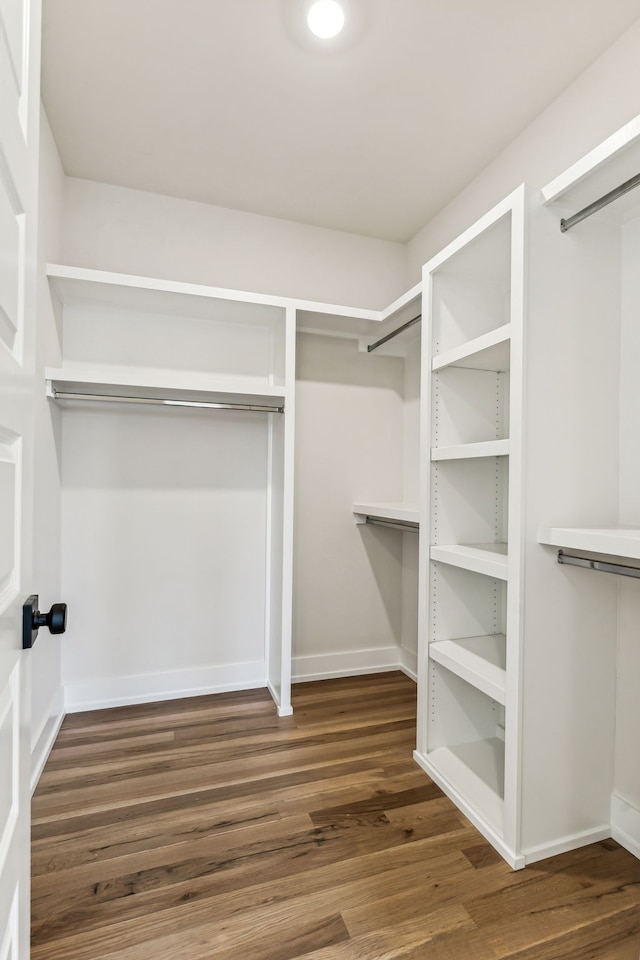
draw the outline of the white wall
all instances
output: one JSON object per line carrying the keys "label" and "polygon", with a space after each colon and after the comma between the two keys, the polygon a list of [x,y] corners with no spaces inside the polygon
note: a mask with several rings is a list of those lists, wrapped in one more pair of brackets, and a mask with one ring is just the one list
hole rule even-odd
{"label": "white wall", "polygon": [[[35,412],[34,547],[34,573],[33,590],[39,594],[41,610],[48,610],[52,603],[66,600],[61,591],[60,558],[61,525],[59,444],[60,440],[60,414],[45,398],[43,368],[48,365],[60,365],[60,343],[43,264],[48,260],[61,257],[61,223],[64,174],[46,116],[42,111],[40,145],[39,254],[36,348],[36,377],[40,387],[36,394]],[[32,759],[32,783],[35,784],[55,736],[64,708],[61,681],[61,650],[66,638],[52,635],[42,629],[31,652],[32,672],[31,725]]]}
{"label": "white wall", "polygon": [[403,360],[359,351],[355,341],[299,333],[297,352],[296,397],[296,495],[295,499],[293,677],[303,679],[398,666],[402,624],[402,533],[354,523],[352,508],[355,501],[385,502],[402,500],[403,416]]}
{"label": "white wall", "polygon": [[69,264],[127,273],[210,284],[222,287],[381,309],[406,288],[406,249],[403,245],[162,196],[67,177],[65,188],[64,237],[64,261]]}
{"label": "white wall", "polygon": [[223,411],[170,410],[154,407],[124,410],[95,406],[65,410],[63,421],[62,470],[63,536],[63,585],[73,618],[66,637],[63,675],[70,710],[265,685],[265,579],[268,415]]}
{"label": "white wall", "polygon": [[640,19],[571,85],[449,204],[408,243],[408,279],[410,284],[420,279],[420,267],[430,258],[521,183],[540,188],[635,116],[640,114],[640,85],[638,81],[638,63],[640,59]]}

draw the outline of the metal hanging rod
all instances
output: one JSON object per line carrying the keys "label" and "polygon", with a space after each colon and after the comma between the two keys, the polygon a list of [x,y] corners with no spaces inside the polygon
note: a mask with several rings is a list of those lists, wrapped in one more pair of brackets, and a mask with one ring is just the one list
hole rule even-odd
{"label": "metal hanging rod", "polygon": [[273,413],[284,413],[284,406],[235,403],[231,402],[197,401],[162,398],[136,397],[120,395],[104,395],[59,391],[53,388],[53,398],[63,400],[81,400],[154,405],[160,405],[206,409],[216,409]]}
{"label": "metal hanging rod", "polygon": [[367,346],[367,351],[371,352],[380,346],[398,335],[407,329],[421,321],[422,315],[420,314],[406,322],[388,334],[377,341]]}
{"label": "metal hanging rod", "polygon": [[401,530],[419,532],[419,526],[416,522],[396,520],[388,520],[367,515],[365,520],[366,524],[383,526],[388,528]]}
{"label": "metal hanging rod", "polygon": [[568,555],[564,554],[562,550],[559,550],[557,559],[559,564],[572,565],[590,569],[600,572],[608,573],[640,579],[640,568],[633,567],[628,565],[612,563],[581,557]]}
{"label": "metal hanging rod", "polygon": [[603,196],[567,219],[561,219],[560,224],[560,228],[561,232],[565,232],[578,223],[590,216],[636,187],[640,185],[640,174],[638,174]]}

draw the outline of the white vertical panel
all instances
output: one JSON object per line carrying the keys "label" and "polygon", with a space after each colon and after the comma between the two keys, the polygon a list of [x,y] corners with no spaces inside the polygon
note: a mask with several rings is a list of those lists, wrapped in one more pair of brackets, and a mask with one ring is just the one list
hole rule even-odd
{"label": "white vertical panel", "polygon": [[29,733],[28,710],[30,666],[29,654],[21,650],[21,610],[25,588],[32,589],[32,536],[31,523],[33,498],[32,415],[36,298],[40,24],[40,0],[0,0],[0,473],[0,800],[0,959],[27,960],[29,953],[28,920],[29,868]]}
{"label": "white vertical panel", "polygon": [[11,581],[15,565],[15,530],[16,526],[15,507],[15,465],[0,461],[0,597],[3,590]]}
{"label": "white vertical panel", "polygon": [[18,508],[18,489],[21,472],[21,458],[22,446],[18,438],[9,432],[0,428],[0,613],[4,610],[12,598],[20,580],[19,572],[20,552],[19,546],[20,528],[20,518]]}
{"label": "white vertical panel", "polygon": [[278,382],[284,382],[286,390],[285,416],[270,414],[270,444],[268,526],[267,589],[267,661],[268,685],[281,717],[291,713],[292,597],[294,464],[295,388],[295,339],[296,319],[294,310],[288,307],[273,360],[273,368]]}
{"label": "white vertical panel", "polygon": [[4,925],[4,935],[1,942],[0,949],[0,960],[18,960],[19,956],[19,906],[20,900],[18,887],[16,885],[8,917]]}
{"label": "white vertical panel", "polygon": [[25,206],[30,195],[30,177],[34,170],[33,158],[29,156],[29,108],[27,73],[28,62],[25,58],[28,8],[23,0],[0,0],[0,128],[0,240],[0,340],[11,352],[20,350],[21,344],[20,332],[24,310],[23,288],[26,274],[25,255]]}
{"label": "white vertical panel", "polygon": [[18,816],[19,750],[19,701],[17,688],[16,669],[10,675],[9,680],[0,693],[0,769],[2,773],[0,780],[0,873],[3,867],[12,838]]}
{"label": "white vertical panel", "polygon": [[0,263],[3,267],[0,271],[0,337],[11,350],[13,347],[18,321],[19,287],[19,275],[21,252],[21,234],[20,225],[7,191],[6,187],[0,190]]}
{"label": "white vertical panel", "polygon": [[24,2],[8,2],[8,0],[0,0],[0,18],[2,22],[7,55],[14,75],[16,89],[19,95],[22,93],[23,83],[25,23],[26,10]]}

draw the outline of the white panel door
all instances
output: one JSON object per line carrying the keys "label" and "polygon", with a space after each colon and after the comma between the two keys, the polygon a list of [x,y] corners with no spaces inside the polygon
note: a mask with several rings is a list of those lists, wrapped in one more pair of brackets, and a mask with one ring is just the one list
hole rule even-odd
{"label": "white panel door", "polygon": [[32,413],[36,285],[35,275],[39,107],[40,0],[0,0],[0,960],[27,960],[29,953],[29,732],[28,728],[29,650],[22,652],[22,604],[31,591],[33,470],[32,445]]}

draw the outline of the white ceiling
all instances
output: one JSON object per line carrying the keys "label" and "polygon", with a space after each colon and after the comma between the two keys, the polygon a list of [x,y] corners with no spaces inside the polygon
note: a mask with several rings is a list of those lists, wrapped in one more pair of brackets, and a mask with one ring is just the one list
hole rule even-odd
{"label": "white ceiling", "polygon": [[43,0],[43,98],[67,175],[74,176],[392,240],[407,241],[639,16],[638,0],[344,0],[349,27],[338,41],[315,41],[303,26],[308,0]]}

